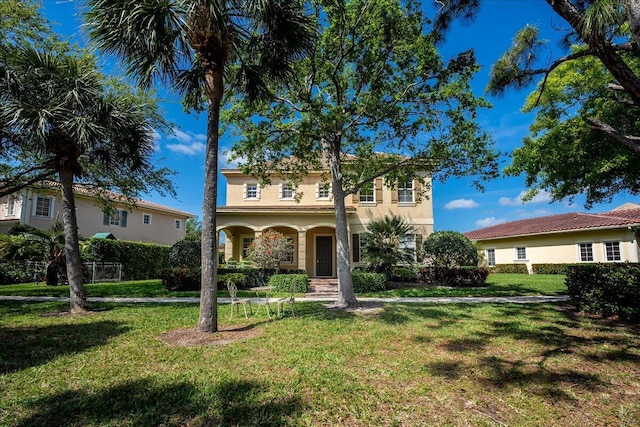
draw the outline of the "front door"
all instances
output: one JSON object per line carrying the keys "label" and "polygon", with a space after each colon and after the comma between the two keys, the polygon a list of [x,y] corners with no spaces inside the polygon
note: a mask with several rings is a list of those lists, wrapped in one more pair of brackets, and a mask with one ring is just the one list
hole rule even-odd
{"label": "front door", "polygon": [[332,264],[333,242],[332,236],[316,236],[316,276],[331,276],[333,272]]}

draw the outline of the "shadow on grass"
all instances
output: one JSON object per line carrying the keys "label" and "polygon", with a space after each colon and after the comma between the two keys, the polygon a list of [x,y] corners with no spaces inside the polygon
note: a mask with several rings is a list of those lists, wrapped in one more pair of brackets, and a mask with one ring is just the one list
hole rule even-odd
{"label": "shadow on grass", "polygon": [[125,332],[129,329],[120,322],[108,321],[100,321],[82,324],[65,324],[34,327],[22,327],[14,328],[0,327],[0,342],[4,344],[0,348],[0,373],[9,373],[40,365],[62,355],[77,353],[93,347],[105,344],[112,338]]}
{"label": "shadow on grass", "polygon": [[171,425],[199,425],[203,426],[232,425],[248,425],[281,426],[289,424],[290,417],[301,411],[303,406],[299,397],[293,396],[280,399],[272,399],[268,387],[253,381],[226,381],[207,390],[207,394],[193,385],[186,382],[164,385],[159,385],[150,379],[142,379],[95,391],[77,390],[69,390],[34,401],[30,405],[30,416],[20,421],[18,426],[55,425],[132,425],[136,426]]}

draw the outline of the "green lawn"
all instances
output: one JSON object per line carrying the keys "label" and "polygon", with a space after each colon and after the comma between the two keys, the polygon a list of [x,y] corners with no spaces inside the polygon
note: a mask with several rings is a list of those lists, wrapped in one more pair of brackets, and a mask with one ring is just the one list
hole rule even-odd
{"label": "green lawn", "polygon": [[[298,316],[269,320],[264,313],[233,325],[255,332],[256,337],[219,347],[171,347],[159,338],[163,332],[196,326],[198,307],[193,305],[157,305],[93,304],[94,313],[78,316],[59,315],[67,303],[33,303],[0,301],[0,424],[4,426],[258,426],[373,426],[525,426],[638,425],[640,413],[640,341],[638,329],[608,321],[585,318],[557,305],[457,305],[383,304],[382,311],[363,315],[325,309],[321,303],[296,303]],[[220,307],[220,327],[228,328],[229,305]]]}
{"label": "green lawn", "polygon": [[[362,294],[362,296],[399,297],[431,297],[485,296],[544,295],[555,295],[566,294],[567,290],[564,284],[565,275],[490,274],[486,287],[472,288],[425,287],[396,289],[383,292]],[[87,292],[90,297],[167,297],[188,296],[195,297],[199,296],[199,292],[168,292],[162,286],[160,280],[148,280],[144,281],[136,281],[109,283],[86,284]],[[0,295],[35,296],[69,296],[68,286],[59,286],[53,287],[42,284],[24,284],[0,286]],[[254,297],[255,293],[247,291],[240,291],[239,296]],[[219,295],[223,297],[228,295],[226,291],[220,291]]]}

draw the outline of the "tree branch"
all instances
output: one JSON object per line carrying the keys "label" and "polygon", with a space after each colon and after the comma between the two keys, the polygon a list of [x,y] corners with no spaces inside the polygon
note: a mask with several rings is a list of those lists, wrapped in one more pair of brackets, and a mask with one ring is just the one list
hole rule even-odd
{"label": "tree branch", "polygon": [[596,118],[589,117],[585,119],[587,123],[589,123],[592,129],[597,130],[605,134],[630,150],[636,155],[640,156],[640,137],[624,135],[610,125]]}

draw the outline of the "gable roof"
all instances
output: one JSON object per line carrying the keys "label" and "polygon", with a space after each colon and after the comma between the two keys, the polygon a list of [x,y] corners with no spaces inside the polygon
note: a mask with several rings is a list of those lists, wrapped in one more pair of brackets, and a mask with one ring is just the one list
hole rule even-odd
{"label": "gable roof", "polygon": [[508,222],[464,233],[470,240],[486,240],[520,236],[536,235],[594,229],[616,228],[640,225],[640,205],[624,205],[623,207],[602,213],[582,213],[578,212],[554,215]]}

